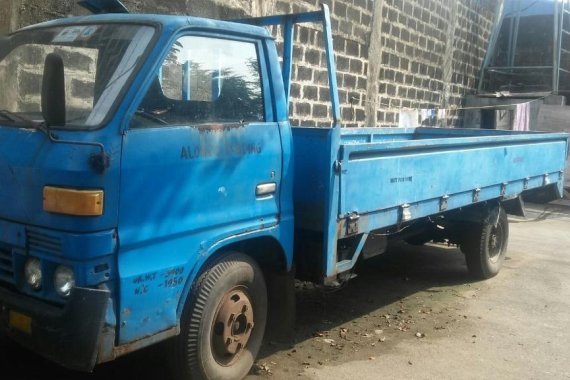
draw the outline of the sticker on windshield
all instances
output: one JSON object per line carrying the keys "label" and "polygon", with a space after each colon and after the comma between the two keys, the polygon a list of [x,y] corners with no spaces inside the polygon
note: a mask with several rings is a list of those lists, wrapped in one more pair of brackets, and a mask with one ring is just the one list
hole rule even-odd
{"label": "sticker on windshield", "polygon": [[81,32],[78,38],[81,39],[87,39],[90,37],[97,31],[98,27],[99,26],[86,26]]}
{"label": "sticker on windshield", "polygon": [[96,26],[76,26],[72,27],[68,27],[63,29],[60,33],[56,35],[52,41],[54,43],[60,43],[73,42],[79,39],[86,39],[90,37],[90,36],[94,34],[98,27]]}

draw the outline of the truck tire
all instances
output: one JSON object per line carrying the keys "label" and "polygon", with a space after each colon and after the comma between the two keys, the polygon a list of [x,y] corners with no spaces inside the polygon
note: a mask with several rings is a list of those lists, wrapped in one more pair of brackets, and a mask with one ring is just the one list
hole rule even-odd
{"label": "truck tire", "polygon": [[472,224],[474,229],[465,239],[461,245],[461,249],[465,254],[467,266],[470,273],[474,278],[481,280],[491,278],[498,274],[503,264],[505,257],[507,248],[509,229],[507,215],[502,206],[499,210],[498,222],[494,226],[494,221],[486,220],[481,223]]}
{"label": "truck tire", "polygon": [[254,361],[262,343],[267,317],[267,293],[265,281],[262,272],[256,263],[248,256],[238,253],[228,253],[210,265],[198,278],[190,294],[181,319],[181,333],[174,342],[174,369],[176,379],[209,380],[222,379],[226,380],[241,379],[247,375]]}

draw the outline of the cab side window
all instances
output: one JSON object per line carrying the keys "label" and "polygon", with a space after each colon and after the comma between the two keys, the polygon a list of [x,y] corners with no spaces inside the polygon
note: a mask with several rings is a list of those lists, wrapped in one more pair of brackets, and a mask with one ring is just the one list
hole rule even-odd
{"label": "cab side window", "polygon": [[185,125],[256,122],[264,121],[263,96],[256,43],[197,36],[187,36],[181,38],[174,44],[138,108],[131,124],[131,128],[156,127],[167,125]]}

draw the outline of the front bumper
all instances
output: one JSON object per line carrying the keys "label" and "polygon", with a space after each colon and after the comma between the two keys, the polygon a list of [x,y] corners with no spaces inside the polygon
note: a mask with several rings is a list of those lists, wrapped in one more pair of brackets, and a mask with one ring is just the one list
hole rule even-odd
{"label": "front bumper", "polygon": [[[91,289],[76,287],[72,292],[67,302],[63,308],[55,307],[38,300],[0,288],[0,333],[4,333],[16,342],[48,359],[68,368],[81,371],[91,371],[96,364],[99,343],[110,293],[108,290]],[[29,326],[31,331],[25,332],[17,328],[10,321],[10,314],[15,312],[31,319]]]}

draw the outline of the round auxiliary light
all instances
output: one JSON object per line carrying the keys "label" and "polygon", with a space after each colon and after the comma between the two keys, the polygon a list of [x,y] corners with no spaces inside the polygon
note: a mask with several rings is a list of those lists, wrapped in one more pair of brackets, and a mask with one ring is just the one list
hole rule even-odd
{"label": "round auxiliary light", "polygon": [[37,290],[41,289],[42,283],[42,276],[41,263],[39,259],[35,258],[31,258],[26,261],[24,268],[25,279],[27,283],[32,289]]}
{"label": "round auxiliary light", "polygon": [[54,276],[54,286],[56,291],[60,296],[64,297],[68,297],[72,289],[75,285],[75,279],[73,271],[71,268],[64,266],[58,266],[55,271]]}

